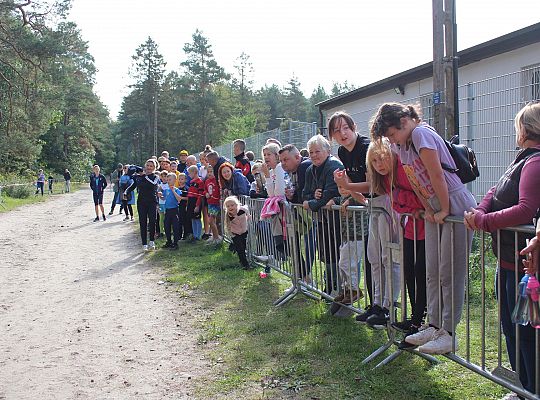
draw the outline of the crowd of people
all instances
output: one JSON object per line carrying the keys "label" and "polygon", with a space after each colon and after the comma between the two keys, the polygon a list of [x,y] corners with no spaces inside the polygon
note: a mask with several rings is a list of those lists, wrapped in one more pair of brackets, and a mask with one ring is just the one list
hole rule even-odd
{"label": "crowd of people", "polygon": [[[245,141],[239,139],[233,142],[234,161],[228,160],[208,146],[196,156],[182,149],[177,160],[165,151],[158,157],[152,157],[141,167],[119,164],[112,180],[115,193],[110,214],[119,203],[128,220],[133,218],[132,204],[137,204],[142,244],[145,251],[156,250],[155,239],[163,229],[166,237],[165,248],[176,249],[181,240],[191,243],[204,240],[210,245],[219,245],[223,239],[223,228],[230,237],[243,269],[251,269],[246,243],[250,225],[270,234],[272,241],[265,254],[253,254],[262,263],[292,257],[300,263],[300,278],[310,284],[312,266],[316,257],[325,265],[324,291],[334,298],[334,304],[350,304],[364,296],[359,284],[359,263],[363,262],[369,307],[355,319],[376,328],[388,325],[391,306],[398,300],[400,275],[403,270],[411,313],[409,318],[394,323],[394,328],[404,332],[402,347],[418,347],[419,351],[430,354],[444,354],[457,349],[456,328],[460,321],[464,302],[468,257],[475,229],[493,233],[494,245],[501,267],[498,273],[502,324],[512,368],[516,369],[516,340],[520,351],[520,381],[527,390],[534,391],[536,352],[534,330],[531,326],[520,326],[518,337],[510,317],[515,303],[516,283],[526,273],[536,273],[539,237],[522,253],[519,265],[515,264],[514,233],[501,233],[499,244],[495,231],[519,224],[533,223],[540,207],[540,142],[540,104],[527,104],[515,118],[516,142],[522,150],[497,185],[493,187],[479,205],[455,172],[455,163],[443,139],[433,128],[421,119],[420,110],[414,106],[397,103],[384,103],[370,121],[370,137],[360,135],[352,117],[345,112],[336,112],[328,121],[328,138],[317,134],[308,140],[305,150],[270,138],[264,146],[259,159],[246,149]],[[96,208],[96,221],[105,220],[102,195],[107,183],[96,165],[91,180]],[[250,211],[240,199],[244,196],[265,199],[259,218],[266,224],[249,225]],[[385,242],[399,242],[398,221],[403,221],[403,267],[393,261]],[[287,246],[284,211],[284,204],[294,204],[295,233],[293,246]],[[357,214],[353,219],[341,212],[354,205],[375,207],[386,212]],[[464,224],[451,224],[444,220],[450,215],[464,217]],[[526,252],[534,252],[536,259],[520,265]],[[336,156],[332,155],[331,140],[340,145]],[[519,246],[525,247],[526,234],[519,234]]]}

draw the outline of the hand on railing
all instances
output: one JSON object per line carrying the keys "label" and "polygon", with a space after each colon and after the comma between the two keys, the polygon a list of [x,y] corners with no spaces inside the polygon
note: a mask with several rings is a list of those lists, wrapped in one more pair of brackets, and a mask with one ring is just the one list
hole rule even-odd
{"label": "hand on railing", "polygon": [[534,275],[537,271],[538,264],[540,253],[540,242],[535,235],[535,237],[529,241],[527,246],[522,250],[520,251],[520,255],[527,257],[523,260],[523,264],[525,268],[525,273],[530,275]]}
{"label": "hand on railing", "polygon": [[464,223],[465,227],[471,230],[479,231],[478,230],[480,229],[476,226],[475,219],[476,215],[480,213],[479,211],[471,207],[470,211],[465,211],[464,214]]}

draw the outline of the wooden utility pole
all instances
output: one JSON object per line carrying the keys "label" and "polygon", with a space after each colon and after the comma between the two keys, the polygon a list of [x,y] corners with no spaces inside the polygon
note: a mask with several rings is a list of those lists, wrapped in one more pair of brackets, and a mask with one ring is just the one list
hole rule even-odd
{"label": "wooden utility pole", "polygon": [[448,138],[458,133],[459,120],[457,90],[457,84],[458,66],[456,52],[455,0],[432,0],[433,10],[433,103],[433,123],[434,127],[441,136]]}
{"label": "wooden utility pole", "polygon": [[433,14],[433,100],[433,125],[435,129],[439,134],[443,135],[445,131],[445,113],[444,92],[444,85],[445,87],[443,62],[444,54],[444,22],[443,17],[444,13],[443,6],[443,0],[432,0]]}
{"label": "wooden utility pole", "polygon": [[445,34],[445,56],[444,60],[446,84],[446,126],[447,128],[446,135],[448,139],[455,135],[459,135],[459,110],[458,87],[458,69],[457,46],[457,32],[455,6],[455,0],[444,0],[444,8],[445,16],[444,20]]}

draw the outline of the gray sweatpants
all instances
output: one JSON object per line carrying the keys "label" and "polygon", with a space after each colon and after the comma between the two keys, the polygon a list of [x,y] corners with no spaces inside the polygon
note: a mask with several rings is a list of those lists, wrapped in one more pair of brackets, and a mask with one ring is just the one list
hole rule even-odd
{"label": "gray sweatpants", "polygon": [[[462,312],[465,292],[465,281],[467,257],[467,248],[470,252],[473,237],[472,232],[468,231],[462,223],[452,223],[448,222],[441,225],[425,221],[425,239],[428,315],[429,323],[453,333],[460,320]],[[450,205],[450,215],[463,217],[464,211],[476,206],[476,202],[472,194],[464,186],[449,193]],[[438,199],[434,198],[430,203],[435,212],[440,210]],[[452,295],[454,312],[452,314]]]}
{"label": "gray sweatpants", "polygon": [[391,257],[390,250],[385,244],[388,242],[398,242],[396,221],[399,221],[397,216],[394,212],[390,205],[390,200],[388,195],[383,195],[369,200],[372,207],[383,208],[388,212],[394,214],[394,223],[387,213],[375,210],[370,213],[368,244],[367,247],[367,256],[371,266],[371,270],[373,286],[373,304],[390,309],[391,299],[394,303],[398,300],[400,292],[400,268],[396,258],[393,258],[391,267],[390,264]]}

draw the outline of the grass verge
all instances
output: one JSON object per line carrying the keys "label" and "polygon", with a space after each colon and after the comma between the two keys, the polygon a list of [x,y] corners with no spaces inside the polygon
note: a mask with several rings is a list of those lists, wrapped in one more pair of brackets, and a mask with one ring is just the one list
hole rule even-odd
{"label": "grass verge", "polygon": [[[63,194],[62,189],[64,185],[56,184],[53,191],[51,195],[47,194],[47,185],[45,188],[45,196],[37,195],[33,194],[26,198],[12,198],[8,196],[3,194],[0,198],[0,213],[10,211],[21,206],[38,203],[46,201],[52,197]],[[71,187],[71,191],[74,192],[80,188],[82,184],[78,183],[72,183]]]}
{"label": "grass verge", "polygon": [[[245,272],[239,268],[237,258],[223,248],[215,250],[201,244],[188,245],[182,242],[179,252],[158,251],[152,256],[168,270],[168,280],[177,283],[179,295],[192,297],[197,307],[203,310],[198,321],[200,332],[198,340],[201,350],[212,363],[212,372],[197,382],[197,397],[207,399],[388,399],[497,399],[503,396],[506,390],[441,357],[441,363],[433,366],[407,352],[389,365],[373,370],[375,363],[362,366],[361,361],[386,341],[385,331],[376,331],[354,323],[352,318],[340,319],[327,315],[325,303],[298,297],[281,308],[272,307],[272,303],[289,284],[277,273],[266,279],[260,279],[256,271]],[[473,322],[472,329],[475,337],[479,336],[479,325]],[[475,322],[479,318],[476,311],[470,315]],[[470,346],[476,346],[477,342],[473,339]]]}

